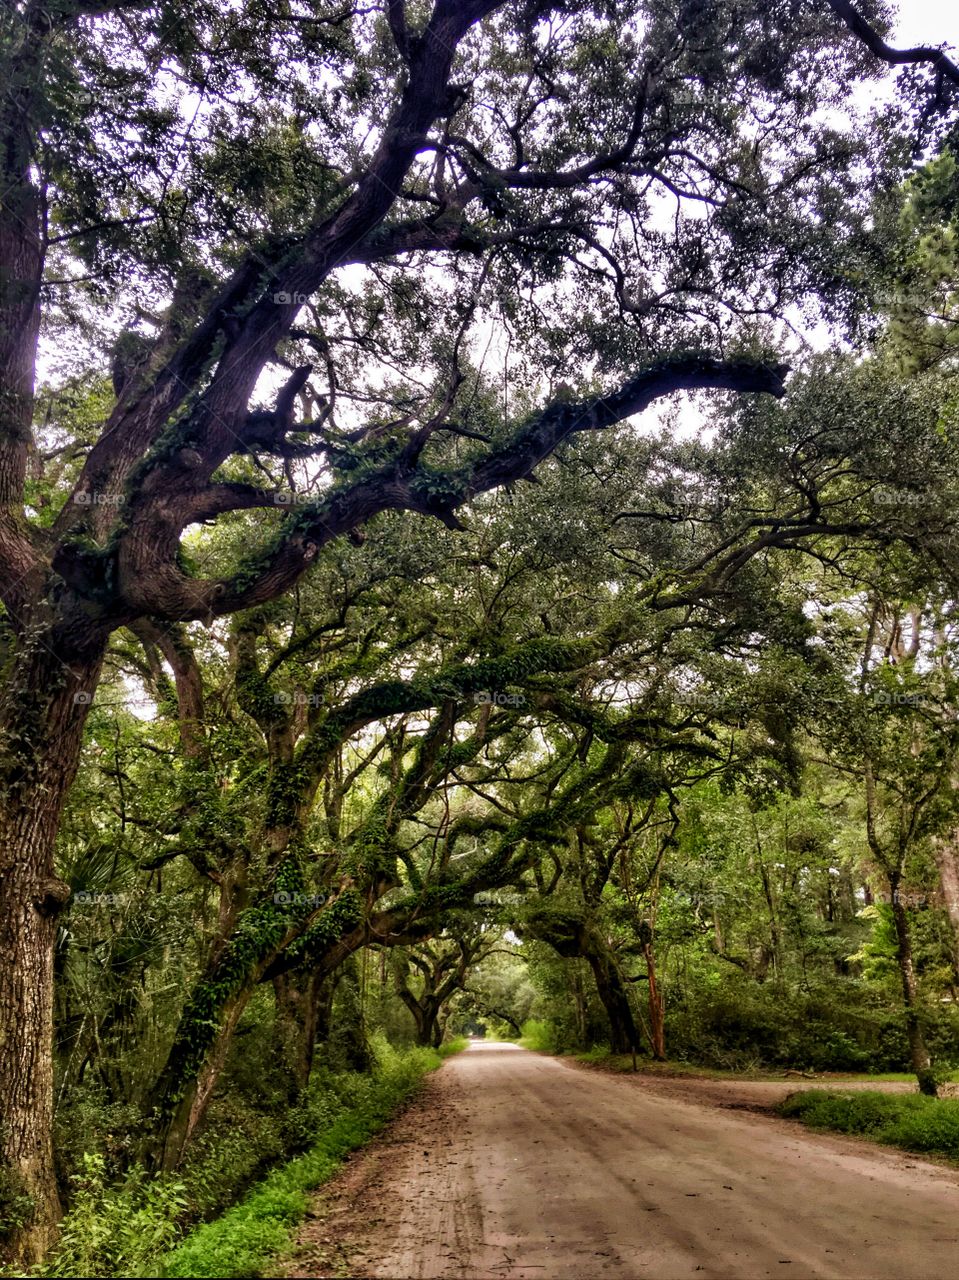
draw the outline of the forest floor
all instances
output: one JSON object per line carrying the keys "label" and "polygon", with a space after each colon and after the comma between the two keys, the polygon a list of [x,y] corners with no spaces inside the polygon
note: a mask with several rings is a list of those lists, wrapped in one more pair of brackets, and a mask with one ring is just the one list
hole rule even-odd
{"label": "forest floor", "polygon": [[854,1139],[808,1132],[767,1112],[785,1093],[823,1081],[733,1082],[600,1071],[502,1044],[475,1044],[430,1078],[407,1110],[318,1195],[284,1274],[290,1277],[378,1277],[382,1280],[532,1280],[641,1280],[756,1280],[768,1276],[854,1280],[936,1280],[955,1274],[959,1248],[959,1171]]}

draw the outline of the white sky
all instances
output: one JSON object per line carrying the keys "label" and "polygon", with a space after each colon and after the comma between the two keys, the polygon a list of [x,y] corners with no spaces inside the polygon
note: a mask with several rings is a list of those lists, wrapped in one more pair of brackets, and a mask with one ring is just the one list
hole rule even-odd
{"label": "white sky", "polygon": [[901,0],[896,28],[896,44],[901,47],[922,43],[938,45],[944,42],[953,45],[959,43],[959,4],[954,0]]}

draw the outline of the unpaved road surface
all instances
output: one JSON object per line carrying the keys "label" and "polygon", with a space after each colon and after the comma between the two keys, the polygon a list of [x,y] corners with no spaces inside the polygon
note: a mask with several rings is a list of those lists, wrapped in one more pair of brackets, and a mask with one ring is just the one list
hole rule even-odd
{"label": "unpaved road surface", "polygon": [[762,1277],[882,1280],[951,1280],[959,1275],[959,1172],[843,1137],[817,1135],[733,1101],[731,1110],[707,1097],[684,1098],[682,1081],[659,1081],[582,1069],[505,1044],[475,1044],[432,1077],[409,1109],[321,1195],[287,1275],[454,1280],[642,1280],[758,1280]]}

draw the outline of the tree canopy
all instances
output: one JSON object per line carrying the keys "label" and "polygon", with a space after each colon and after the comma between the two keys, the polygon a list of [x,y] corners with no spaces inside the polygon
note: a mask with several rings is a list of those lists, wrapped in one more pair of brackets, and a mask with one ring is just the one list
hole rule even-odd
{"label": "tree canopy", "polygon": [[[879,5],[739,0],[386,4],[17,0],[0,17],[0,634],[4,670],[0,709],[0,1081],[4,1082],[0,1218],[10,1259],[34,1263],[48,1251],[85,1155],[115,1179],[173,1178],[219,1157],[222,1088],[259,1116],[308,1098],[325,1071],[370,1069],[369,1026],[435,1047],[448,1029],[538,1027],[544,1043],[734,1062],[910,1066],[928,1093],[952,1058],[959,955],[955,684],[959,461],[956,445],[956,64],[938,48],[895,49]],[[819,999],[821,1035],[789,1038],[781,1014]],[[264,1120],[274,1160],[302,1145],[306,1132]],[[225,1206],[223,1187],[178,1209],[183,1222]],[[741,1032],[723,1030],[722,976],[742,1007]]]}

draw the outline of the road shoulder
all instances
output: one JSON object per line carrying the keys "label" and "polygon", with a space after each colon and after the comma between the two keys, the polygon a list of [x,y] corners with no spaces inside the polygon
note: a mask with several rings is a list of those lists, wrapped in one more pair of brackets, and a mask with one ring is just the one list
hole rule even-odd
{"label": "road shoulder", "polygon": [[456,1138],[462,1134],[461,1088],[446,1064],[426,1078],[414,1097],[372,1142],[351,1156],[343,1169],[315,1195],[290,1255],[282,1261],[278,1275],[290,1278],[365,1280],[377,1274],[375,1268],[386,1247],[396,1247],[395,1224],[399,1200],[429,1195],[439,1173],[457,1163],[462,1149]]}

